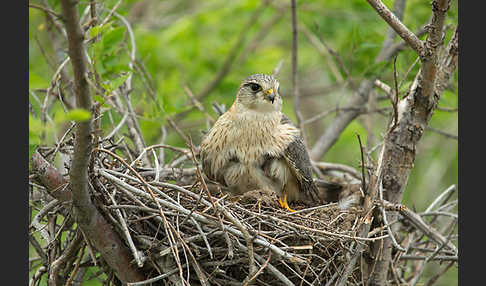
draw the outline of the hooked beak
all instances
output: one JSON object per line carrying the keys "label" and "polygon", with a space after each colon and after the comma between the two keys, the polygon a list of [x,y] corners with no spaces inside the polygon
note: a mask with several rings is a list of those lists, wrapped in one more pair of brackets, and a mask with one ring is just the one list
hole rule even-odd
{"label": "hooked beak", "polygon": [[275,98],[275,94],[273,89],[270,89],[266,91],[265,94],[266,99],[267,99],[272,102],[273,105]]}

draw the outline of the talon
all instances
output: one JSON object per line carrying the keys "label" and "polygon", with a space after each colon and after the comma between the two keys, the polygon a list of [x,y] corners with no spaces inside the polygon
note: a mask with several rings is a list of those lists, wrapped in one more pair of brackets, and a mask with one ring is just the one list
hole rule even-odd
{"label": "talon", "polygon": [[287,202],[287,196],[285,193],[283,196],[283,201],[280,200],[280,198],[278,198],[278,202],[281,208],[284,208],[291,212],[295,212],[295,210],[291,209]]}

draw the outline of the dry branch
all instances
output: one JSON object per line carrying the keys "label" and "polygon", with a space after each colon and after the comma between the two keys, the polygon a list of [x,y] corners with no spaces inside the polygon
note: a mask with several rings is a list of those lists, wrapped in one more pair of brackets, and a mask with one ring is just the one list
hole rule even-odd
{"label": "dry branch", "polygon": [[425,55],[425,51],[424,46],[421,40],[403,24],[397,16],[390,10],[379,0],[367,0],[368,2],[377,12],[390,26],[390,27],[394,29],[396,33],[410,45],[420,56]]}

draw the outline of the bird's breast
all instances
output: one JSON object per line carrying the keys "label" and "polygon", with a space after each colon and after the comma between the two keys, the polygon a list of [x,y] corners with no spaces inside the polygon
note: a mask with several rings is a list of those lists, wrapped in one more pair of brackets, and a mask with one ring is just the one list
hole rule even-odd
{"label": "bird's breast", "polygon": [[291,125],[287,124],[280,124],[281,113],[273,117],[268,116],[264,117],[252,114],[233,116],[225,114],[217,121],[202,144],[211,160],[212,170],[218,170],[231,160],[237,160],[239,164],[249,167],[256,166],[261,166],[265,160],[265,156],[280,157],[289,144],[299,135],[298,129]]}

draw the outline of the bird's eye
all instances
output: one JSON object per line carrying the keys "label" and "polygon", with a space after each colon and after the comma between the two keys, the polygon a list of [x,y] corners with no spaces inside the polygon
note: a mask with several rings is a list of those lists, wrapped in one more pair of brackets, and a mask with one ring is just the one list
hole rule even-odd
{"label": "bird's eye", "polygon": [[251,90],[254,92],[260,91],[262,89],[260,85],[255,83],[250,83],[249,85]]}

